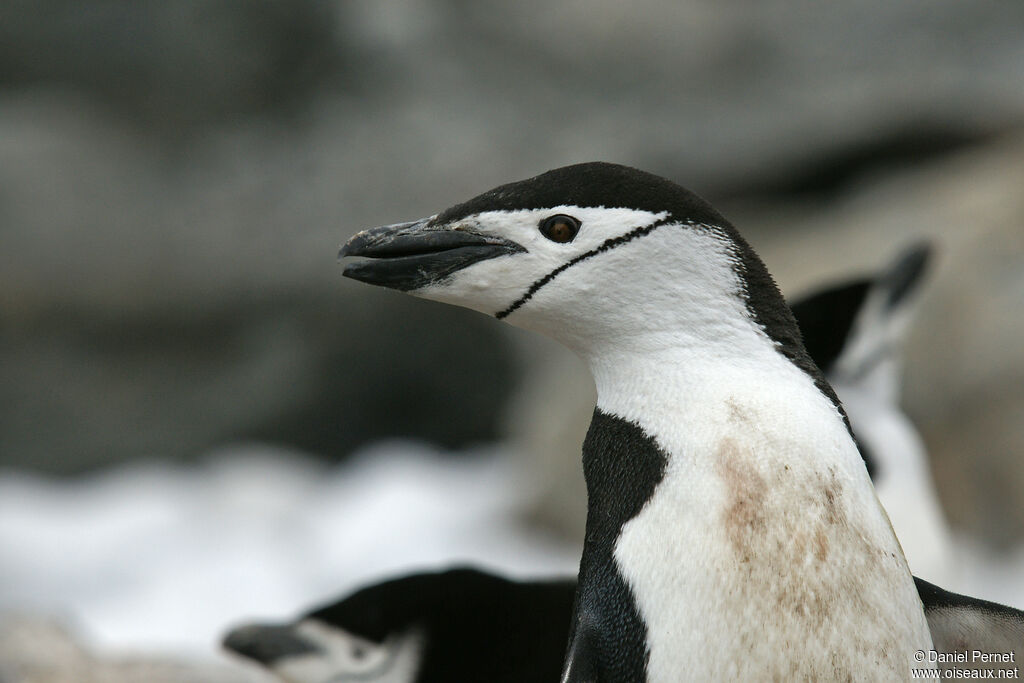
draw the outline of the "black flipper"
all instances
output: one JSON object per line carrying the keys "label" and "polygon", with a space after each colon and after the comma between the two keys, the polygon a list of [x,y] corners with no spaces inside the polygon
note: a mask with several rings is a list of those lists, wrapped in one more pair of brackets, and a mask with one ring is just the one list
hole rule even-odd
{"label": "black flipper", "polygon": [[567,653],[562,676],[561,683],[598,683],[599,659],[589,629],[580,629],[573,637]]}
{"label": "black flipper", "polygon": [[[985,653],[1015,653],[1015,660],[1018,664],[1024,656],[1024,611],[987,601],[950,592],[921,579],[914,577],[925,611],[936,652],[967,652],[970,661],[970,654],[975,650]],[[1001,664],[989,662],[988,666],[998,668]]]}
{"label": "black flipper", "polygon": [[872,281],[868,276],[829,287],[798,299],[790,304],[801,331],[805,347],[812,359],[824,373],[829,374],[849,339],[854,323],[868,293]]}
{"label": "black flipper", "polygon": [[831,286],[792,302],[791,308],[798,323],[809,355],[824,373],[831,374],[841,370],[842,374],[858,377],[870,373],[880,357],[890,353],[889,348],[901,342],[906,330],[904,311],[910,311],[925,275],[933,250],[927,242],[919,242],[906,248],[888,266],[876,273]]}

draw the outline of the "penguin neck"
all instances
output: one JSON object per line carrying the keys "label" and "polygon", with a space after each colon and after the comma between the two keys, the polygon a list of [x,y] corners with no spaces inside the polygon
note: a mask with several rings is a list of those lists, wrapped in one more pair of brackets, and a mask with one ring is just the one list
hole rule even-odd
{"label": "penguin neck", "polygon": [[[844,413],[809,374],[790,361],[768,337],[751,324],[751,330],[738,332],[713,344],[703,339],[677,335],[675,344],[663,347],[648,340],[633,347],[617,343],[614,353],[593,353],[588,359],[598,393],[596,409],[602,414],[637,426],[664,456],[666,471],[678,475],[670,486],[722,488],[737,470],[772,468],[789,469],[815,479],[823,471],[833,471],[845,485],[859,491],[859,496],[869,500],[876,516],[884,516],[877,504],[861,455],[846,425]],[[681,524],[695,524],[682,503],[677,510]],[[588,496],[595,496],[595,487],[616,486],[588,478]],[[701,497],[681,497],[701,506]],[[613,451],[604,457],[619,457]]]}
{"label": "penguin neck", "polygon": [[[687,505],[704,506],[707,500],[698,491],[729,489],[736,474],[775,468],[817,480],[823,472],[831,472],[869,504],[868,516],[883,518],[857,447],[846,426],[843,413],[831,397],[823,393],[814,378],[795,364],[753,323],[747,328],[737,325],[708,334],[674,333],[671,345],[659,337],[638,337],[627,343],[618,340],[609,353],[593,347],[586,357],[595,380],[598,395],[595,416],[584,452],[584,470],[587,482],[590,516],[594,516],[611,496],[624,496],[634,488],[644,489],[643,500],[634,501],[632,513],[616,522],[624,526],[651,497],[681,486],[687,493],[678,497],[675,512],[681,525],[698,524],[703,515],[691,516]],[[611,431],[608,418],[635,427],[637,434],[629,437],[635,443],[644,438],[650,442],[642,447],[621,449],[601,445],[625,442],[623,435],[602,439],[601,434]],[[894,537],[881,541],[897,549]]]}
{"label": "penguin neck", "polygon": [[[759,665],[782,676],[791,660],[779,654],[794,643],[811,642],[826,624],[847,624],[853,635],[837,629],[823,652],[838,652],[854,666],[878,642],[929,643],[926,624],[901,549],[876,498],[862,460],[838,408],[809,375],[756,329],[717,343],[681,334],[674,345],[616,343],[614,354],[595,351],[587,356],[598,390],[598,404],[583,452],[589,507],[573,648],[618,654],[602,655],[605,666],[626,666],[635,680],[674,681],[696,672],[698,678],[723,678],[740,671],[753,675]],[[831,677],[830,662],[815,655],[800,661],[799,678]],[[757,644],[758,653],[741,662],[726,655],[707,656],[724,642],[729,653]],[[887,653],[877,666],[880,677],[905,666],[900,654]]]}
{"label": "penguin neck", "polygon": [[[672,457],[679,454],[689,460],[700,457],[701,451],[717,446],[723,437],[779,433],[810,443],[824,441],[831,445],[830,450],[855,454],[856,448],[848,433],[841,410],[821,389],[820,382],[798,366],[751,320],[668,333],[657,331],[623,340],[604,347],[596,345],[582,351],[592,373],[598,393],[597,407],[604,413],[638,425]],[[860,467],[859,456],[852,461]]]}

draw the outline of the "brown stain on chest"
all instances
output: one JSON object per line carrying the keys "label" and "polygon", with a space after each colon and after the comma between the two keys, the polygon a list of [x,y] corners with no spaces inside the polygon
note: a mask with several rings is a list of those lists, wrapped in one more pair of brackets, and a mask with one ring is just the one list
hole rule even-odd
{"label": "brown stain on chest", "polygon": [[730,439],[726,439],[720,445],[718,456],[719,473],[725,483],[728,496],[723,516],[726,532],[733,547],[744,562],[750,561],[750,553],[754,550],[753,536],[764,532],[767,524],[767,482],[753,466],[741,457],[737,443]]}
{"label": "brown stain on chest", "polygon": [[824,563],[829,559],[833,536],[850,536],[845,512],[837,503],[844,490],[832,468],[823,473],[798,474],[786,464],[763,471],[752,454],[732,438],[721,440],[716,456],[716,467],[725,487],[726,499],[722,514],[722,520],[730,545],[741,563],[757,562],[761,566],[770,566],[781,575],[810,561]]}
{"label": "brown stain on chest", "polygon": [[[848,519],[845,487],[832,466],[823,466],[820,472],[803,464],[792,467],[777,456],[770,461],[760,460],[751,446],[726,437],[718,445],[714,465],[724,487],[725,498],[720,519],[740,577],[733,597],[742,621],[760,613],[765,625],[795,634],[791,644],[794,656],[787,659],[787,670],[774,672],[788,679],[820,676],[824,670],[833,681],[857,678],[857,659],[876,661],[903,661],[891,646],[853,631],[842,645],[847,654],[818,657],[811,636],[847,622],[853,614],[869,621],[884,608],[865,599],[865,586],[875,579],[890,554],[867,540]],[[734,403],[729,404],[731,420],[749,424],[750,418]],[[815,454],[794,453],[792,457],[811,457]],[[756,629],[751,630],[752,641],[759,637]]]}

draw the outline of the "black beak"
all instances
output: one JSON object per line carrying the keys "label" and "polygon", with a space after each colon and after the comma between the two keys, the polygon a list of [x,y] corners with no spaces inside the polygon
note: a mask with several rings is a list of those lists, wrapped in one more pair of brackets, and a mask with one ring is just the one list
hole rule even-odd
{"label": "black beak", "polygon": [[906,249],[896,260],[884,277],[884,283],[887,290],[886,305],[889,310],[895,308],[914,292],[921,283],[934,250],[928,242],[921,241]]}
{"label": "black beak", "polygon": [[370,259],[348,264],[343,271],[344,276],[367,283],[405,291],[415,290],[441,281],[455,272],[480,261],[524,251],[524,247],[503,238],[483,235],[457,228],[430,226],[430,218],[421,220],[369,229],[354,235],[340,250],[339,258],[354,256]]}
{"label": "black beak", "polygon": [[288,657],[320,652],[320,648],[296,633],[291,626],[263,625],[249,625],[232,629],[222,641],[223,648],[271,667],[276,661]]}

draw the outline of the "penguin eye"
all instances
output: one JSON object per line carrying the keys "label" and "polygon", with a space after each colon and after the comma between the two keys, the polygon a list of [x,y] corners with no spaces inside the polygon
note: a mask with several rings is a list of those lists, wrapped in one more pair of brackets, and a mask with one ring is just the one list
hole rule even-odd
{"label": "penguin eye", "polygon": [[548,239],[558,243],[567,243],[573,240],[577,233],[580,227],[580,222],[573,217],[563,214],[558,214],[548,217],[541,221],[539,228],[542,234]]}

